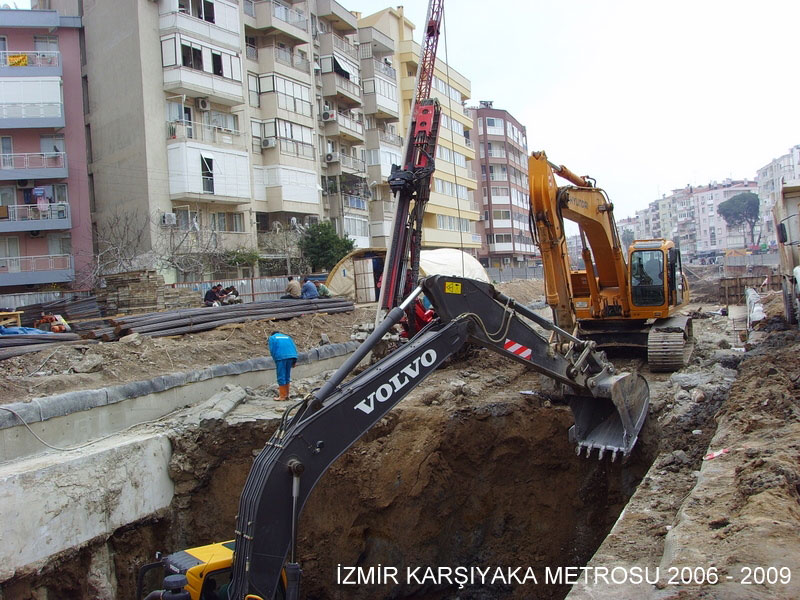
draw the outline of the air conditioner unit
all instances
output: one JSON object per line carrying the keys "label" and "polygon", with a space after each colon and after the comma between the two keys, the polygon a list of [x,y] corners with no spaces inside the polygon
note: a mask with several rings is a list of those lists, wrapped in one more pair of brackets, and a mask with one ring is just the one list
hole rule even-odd
{"label": "air conditioner unit", "polygon": [[195,98],[195,106],[198,110],[203,111],[208,111],[212,108],[210,102],[208,98]]}
{"label": "air conditioner unit", "polygon": [[21,180],[17,180],[16,185],[17,189],[32,189],[34,186],[34,182],[33,180],[23,179],[19,179]]}
{"label": "air conditioner unit", "polygon": [[177,223],[177,218],[175,213],[165,213],[162,215],[161,222],[162,226],[175,226]]}
{"label": "air conditioner unit", "polygon": [[261,148],[263,149],[274,148],[276,147],[276,139],[273,137],[266,137],[268,138],[263,138],[261,141]]}
{"label": "air conditioner unit", "polygon": [[325,161],[328,163],[337,162],[341,161],[340,160],[338,153],[327,153],[325,157]]}
{"label": "air conditioner unit", "polygon": [[336,112],[334,111],[323,111],[322,114],[322,121],[335,121],[337,117],[336,116]]}

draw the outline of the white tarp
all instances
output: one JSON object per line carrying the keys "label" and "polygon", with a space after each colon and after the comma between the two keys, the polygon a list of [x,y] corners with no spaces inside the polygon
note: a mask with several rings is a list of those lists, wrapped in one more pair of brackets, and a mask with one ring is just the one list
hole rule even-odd
{"label": "white tarp", "polygon": [[[457,249],[444,248],[433,250],[422,250],[420,260],[420,276],[441,275],[463,277],[489,283],[490,279],[481,264],[472,256]],[[334,295],[354,299],[356,291],[354,262],[372,256],[384,257],[386,249],[367,248],[353,251],[340,261],[331,271],[326,281],[326,285]]]}

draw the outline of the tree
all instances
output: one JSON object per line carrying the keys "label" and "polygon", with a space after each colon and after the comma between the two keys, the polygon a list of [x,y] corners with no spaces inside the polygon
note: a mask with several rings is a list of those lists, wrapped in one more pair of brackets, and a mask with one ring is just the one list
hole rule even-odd
{"label": "tree", "polygon": [[621,241],[623,249],[625,253],[631,245],[635,239],[635,235],[633,231],[629,229],[623,229],[621,236]]}
{"label": "tree", "polygon": [[300,247],[305,257],[312,265],[313,270],[325,269],[329,270],[348,253],[354,249],[355,241],[346,235],[343,239],[336,232],[331,222],[321,222],[308,227],[300,241]]}
{"label": "tree", "polygon": [[717,213],[721,215],[729,228],[736,228],[743,230],[746,224],[749,231],[750,243],[752,246],[756,243],[754,239],[754,230],[756,225],[759,221],[759,197],[755,194],[751,192],[745,192],[736,195],[725,201],[720,203],[717,209]]}

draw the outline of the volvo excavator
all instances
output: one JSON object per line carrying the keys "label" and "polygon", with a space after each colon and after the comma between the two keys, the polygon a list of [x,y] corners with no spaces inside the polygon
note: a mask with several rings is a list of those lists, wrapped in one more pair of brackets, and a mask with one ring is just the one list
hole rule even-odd
{"label": "volvo excavator", "polygon": [[[676,371],[687,363],[694,346],[691,318],[676,313],[689,302],[689,283],[682,271],[680,252],[669,239],[636,240],[629,246],[627,263],[614,218],[612,203],[591,177],[574,175],[568,168],[551,163],[544,152],[533,152],[529,158],[530,213],[532,232],[541,252],[546,284],[546,300],[552,309],[557,325],[584,339],[595,340],[602,349],[631,348],[646,351],[649,369],[653,371]],[[584,269],[572,269],[567,248],[564,219],[578,223]],[[555,174],[572,185],[556,186]]]}
{"label": "volvo excavator", "polygon": [[[148,594],[146,600],[206,600],[266,600],[299,598],[301,569],[298,562],[297,545],[299,514],[314,487],[331,464],[432,372],[467,343],[487,348],[552,379],[574,415],[574,424],[567,432],[579,455],[625,459],[632,451],[649,409],[649,392],[646,380],[639,374],[618,373],[593,341],[582,340],[496,290],[492,285],[465,278],[435,276],[424,279],[400,305],[395,307],[341,368],[321,387],[287,409],[271,439],[255,459],[241,495],[234,540],[173,553],[141,569],[137,597],[141,599],[143,577],[147,571],[158,568],[169,574],[164,581],[165,588]],[[437,316],[408,342],[346,383],[346,378],[382,337],[405,317],[405,312],[423,292],[430,301]],[[533,323],[549,333],[550,340],[533,328]]]}

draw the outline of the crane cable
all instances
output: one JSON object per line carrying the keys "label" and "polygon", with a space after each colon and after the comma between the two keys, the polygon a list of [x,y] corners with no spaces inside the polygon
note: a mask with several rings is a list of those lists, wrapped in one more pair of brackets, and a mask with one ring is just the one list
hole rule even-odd
{"label": "crane cable", "polygon": [[[461,251],[461,263],[462,271],[461,276],[466,278],[464,259],[464,247],[460,199],[458,193],[458,181],[457,166],[455,162],[455,157],[453,123],[452,97],[450,93],[450,75],[447,36],[446,15],[442,7],[442,27],[444,31],[445,68],[448,91],[446,93],[448,101],[448,118],[450,122],[450,127],[448,128],[450,132],[451,152],[451,163],[453,164],[454,186],[458,219],[457,226],[459,234],[459,247]],[[434,65],[434,78],[435,76],[435,63]]]}

